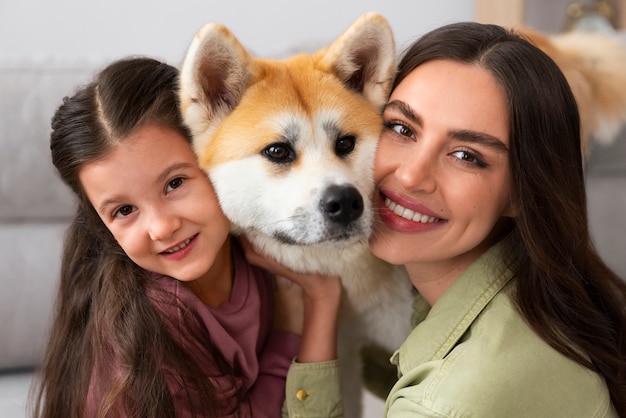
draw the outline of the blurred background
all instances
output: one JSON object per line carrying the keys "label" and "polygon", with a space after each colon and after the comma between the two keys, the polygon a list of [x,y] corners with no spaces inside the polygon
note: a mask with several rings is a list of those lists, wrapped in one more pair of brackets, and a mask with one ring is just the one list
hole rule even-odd
{"label": "blurred background", "polygon": [[[187,0],[176,2],[137,0],[109,0],[105,2],[89,0],[59,0],[52,2],[41,0],[3,0],[0,6],[0,58],[3,64],[21,62],[66,62],[76,60],[108,60],[131,54],[146,54],[164,59],[171,63],[179,63],[194,33],[204,23],[216,21],[227,25],[245,45],[258,55],[269,57],[283,56],[291,49],[326,43],[331,40],[361,14],[368,11],[376,11],[385,15],[392,25],[400,48],[422,33],[445,23],[462,20],[481,20],[504,24],[528,24],[538,29],[557,32],[565,28],[568,18],[567,7],[574,2],[586,7],[595,3],[591,0],[576,2],[569,0],[449,0],[427,1],[374,0],[344,1],[323,0],[309,1],[270,0],[264,1],[239,0],[221,1],[207,0],[203,1]],[[602,2],[612,9],[610,20],[621,27],[624,22],[620,0]]]}
{"label": "blurred background", "polygon": [[0,9],[0,47],[3,57],[11,60],[64,61],[78,59],[97,60],[115,58],[130,54],[146,54],[162,58],[171,63],[180,63],[193,34],[205,23],[215,21],[227,25],[244,45],[256,54],[267,57],[283,56],[294,48],[322,45],[333,39],[363,12],[376,11],[386,16],[392,25],[400,45],[423,32],[447,22],[474,19],[474,2],[466,0],[453,0],[432,2],[418,1],[411,2],[371,0],[349,1],[317,0],[308,2],[283,0],[258,1],[244,0],[216,1],[212,0],[171,2],[139,0],[112,0],[104,1],[61,0],[54,2],[35,0],[12,1],[4,0]]}
{"label": "blurred background", "polygon": [[[369,11],[379,12],[388,19],[395,33],[398,52],[424,32],[447,23],[470,20],[510,25],[525,25],[550,33],[572,30],[600,31],[624,40],[626,0],[448,0],[426,1],[387,0],[243,1],[182,0],[175,2],[139,0],[56,0],[2,0],[0,4],[0,418],[26,417],[25,408],[29,384],[41,357],[57,282],[63,234],[73,211],[73,198],[57,178],[49,160],[48,141],[50,118],[63,97],[88,80],[109,61],[129,55],[149,55],[179,67],[194,33],[205,23],[215,21],[225,24],[254,55],[278,59],[300,51],[312,51],[332,41],[360,15]],[[611,144],[594,146],[587,165],[590,225],[597,246],[609,265],[626,278],[626,133],[622,132]],[[367,417],[382,417],[382,402],[367,396],[366,405]]]}

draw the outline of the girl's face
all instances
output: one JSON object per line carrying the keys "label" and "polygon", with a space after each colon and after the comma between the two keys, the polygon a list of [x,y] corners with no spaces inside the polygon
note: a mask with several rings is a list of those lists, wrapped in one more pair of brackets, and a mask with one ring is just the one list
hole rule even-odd
{"label": "girl's face", "polygon": [[170,276],[182,281],[188,282],[203,278],[210,279],[213,272],[225,263],[230,264],[230,254],[226,245],[230,225],[220,208],[217,198],[208,177],[199,167],[194,152],[183,136],[168,128],[153,123],[139,128],[102,159],[87,165],[80,170],[79,177],[87,196],[103,221],[127,255],[137,264],[146,270]]}
{"label": "girl's face", "polygon": [[375,180],[378,186],[377,207],[378,217],[371,243],[373,253],[390,263],[406,265],[413,281],[417,276],[434,278],[455,277],[491,245],[503,217],[516,215],[511,200],[508,148],[509,144],[507,102],[504,92],[488,71],[478,66],[436,59],[421,65],[411,72],[393,91],[384,111],[384,128],[375,158]]}

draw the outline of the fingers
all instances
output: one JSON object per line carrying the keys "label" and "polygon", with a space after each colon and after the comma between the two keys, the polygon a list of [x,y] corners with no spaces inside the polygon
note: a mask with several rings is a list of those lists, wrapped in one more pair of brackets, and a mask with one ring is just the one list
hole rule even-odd
{"label": "fingers", "polygon": [[249,263],[260,267],[276,275],[286,277],[290,279],[298,273],[296,273],[288,269],[276,261],[274,258],[264,254],[258,248],[253,246],[247,239],[240,237],[240,242],[245,254],[246,259]]}
{"label": "fingers", "polygon": [[281,288],[290,289],[294,283],[291,281],[281,276],[276,276],[275,279],[275,285],[277,288]]}
{"label": "fingers", "polygon": [[241,236],[240,241],[246,257],[249,263],[260,267],[275,275],[283,277],[303,287],[307,295],[315,297],[316,293],[324,295],[328,290],[336,291],[340,291],[340,281],[338,277],[332,276],[327,276],[316,273],[298,273],[283,266],[270,256],[263,254],[260,249],[256,248],[246,239]]}
{"label": "fingers", "polygon": [[290,332],[301,335],[303,328],[303,319],[304,313],[302,293],[301,288],[288,280],[278,276],[275,279],[275,305],[274,328]]}

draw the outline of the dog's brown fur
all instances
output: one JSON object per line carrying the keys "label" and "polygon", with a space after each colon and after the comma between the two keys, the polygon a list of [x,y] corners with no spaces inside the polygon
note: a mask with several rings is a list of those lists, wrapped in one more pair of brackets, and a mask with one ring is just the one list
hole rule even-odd
{"label": "dog's brown fur", "polygon": [[626,122],[626,45],[610,35],[598,33],[570,32],[554,35],[550,35],[526,28],[518,28],[517,32],[524,36],[550,56],[561,69],[568,81],[577,100],[583,131],[581,145],[583,155],[589,155],[593,142],[610,145]]}

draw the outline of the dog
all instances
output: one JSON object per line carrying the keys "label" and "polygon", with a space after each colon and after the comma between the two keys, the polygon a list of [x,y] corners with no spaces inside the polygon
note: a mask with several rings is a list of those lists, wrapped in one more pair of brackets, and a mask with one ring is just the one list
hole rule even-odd
{"label": "dog", "polygon": [[225,26],[211,22],[200,29],[190,45],[181,67],[180,96],[184,120],[192,132],[194,148],[201,166],[210,177],[225,215],[231,220],[233,233],[246,235],[252,243],[291,269],[340,276],[345,290],[339,317],[339,344],[345,417],[361,416],[362,379],[359,352],[365,344],[375,344],[392,354],[410,333],[411,306],[414,294],[404,267],[390,265],[372,255],[368,246],[374,215],[371,200],[374,192],[373,163],[376,146],[382,127],[381,111],[388,97],[395,69],[395,41],[389,24],[380,14],[368,13],[359,18],[329,45],[312,54],[300,54],[279,61],[253,57]]}
{"label": "dog", "polygon": [[[362,381],[360,354],[361,347],[372,344],[390,353],[397,349],[411,331],[410,322],[413,289],[403,267],[389,265],[371,254],[368,247],[374,216],[371,199],[374,189],[372,168],[374,155],[382,125],[381,110],[389,95],[395,68],[395,41],[388,22],[379,14],[369,13],[360,17],[331,44],[311,54],[298,54],[280,61],[253,57],[226,27],[211,22],[199,30],[190,45],[181,68],[180,91],[181,106],[185,122],[192,132],[194,148],[201,166],[211,178],[224,213],[231,220],[233,233],[246,235],[251,242],[291,269],[340,276],[345,290],[339,321],[339,354],[341,361],[345,417],[360,417]],[[521,33],[547,53],[563,70],[577,98],[586,131],[609,142],[624,116],[626,90],[604,101],[594,86],[605,81],[614,89],[614,80],[605,80],[611,71],[589,70],[593,50],[579,42],[565,41],[523,28]],[[613,76],[624,81],[625,73]]]}
{"label": "dog", "polygon": [[525,27],[512,28],[545,52],[559,67],[567,79],[578,104],[582,127],[581,152],[586,159],[590,154],[594,144],[609,145],[614,142],[626,122],[626,44],[607,34],[575,31],[553,34],[548,34]]}

